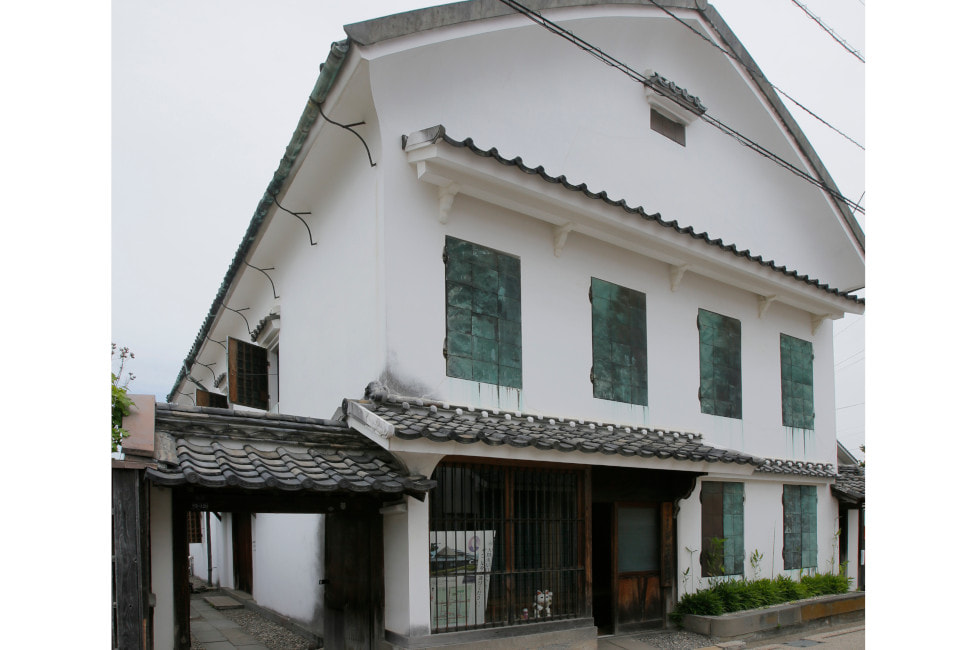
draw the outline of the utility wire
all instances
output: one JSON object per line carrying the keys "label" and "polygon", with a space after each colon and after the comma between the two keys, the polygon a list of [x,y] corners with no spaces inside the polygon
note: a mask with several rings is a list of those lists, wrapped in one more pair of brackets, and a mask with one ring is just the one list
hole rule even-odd
{"label": "utility wire", "polygon": [[[514,0],[499,0],[552,33],[567,40],[600,61],[622,72],[627,76],[658,93],[663,94],[658,88],[654,87],[646,77],[634,69],[569,31]],[[719,120],[706,114],[699,115],[702,120],[737,140],[738,142],[819,188],[854,211],[864,213],[862,208],[829,186],[823,181],[783,159]],[[656,5],[654,0],[649,1]]]}
{"label": "utility wire", "polygon": [[710,39],[707,35],[700,32],[692,25],[658,3],[654,0],[648,0],[655,6],[697,35],[703,40],[737,62],[750,72],[762,78],[777,92],[814,118],[861,149],[865,151],[865,147],[855,139],[843,132],[794,98],[784,90],[774,84],[760,71],[748,65],[735,53],[724,48]]}
{"label": "utility wire", "polygon": [[862,62],[865,62],[864,57],[856,50],[851,47],[846,41],[841,38],[828,26],[818,17],[813,14],[802,4],[796,0],[791,0],[794,4],[802,10],[807,16],[813,20],[833,38],[838,43],[845,49],[852,54]]}

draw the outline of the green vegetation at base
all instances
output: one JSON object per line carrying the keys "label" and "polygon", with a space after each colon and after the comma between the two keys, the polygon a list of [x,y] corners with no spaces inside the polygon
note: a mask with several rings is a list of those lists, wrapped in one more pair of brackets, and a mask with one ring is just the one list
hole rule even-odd
{"label": "green vegetation at base", "polygon": [[738,579],[719,580],[709,587],[683,596],[669,617],[679,625],[685,614],[713,616],[739,611],[770,606],[823,595],[847,593],[850,584],[845,574],[845,566],[841,566],[839,573],[803,575],[798,582],[786,576],[754,580]]}

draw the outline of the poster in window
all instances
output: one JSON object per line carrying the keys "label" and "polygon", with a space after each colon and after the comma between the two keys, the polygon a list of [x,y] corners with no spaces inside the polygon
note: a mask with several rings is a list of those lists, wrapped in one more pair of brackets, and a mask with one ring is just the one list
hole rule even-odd
{"label": "poster in window", "polygon": [[480,625],[485,622],[485,612],[490,581],[489,577],[493,556],[494,531],[431,531],[430,542],[431,622],[433,629],[449,629]]}

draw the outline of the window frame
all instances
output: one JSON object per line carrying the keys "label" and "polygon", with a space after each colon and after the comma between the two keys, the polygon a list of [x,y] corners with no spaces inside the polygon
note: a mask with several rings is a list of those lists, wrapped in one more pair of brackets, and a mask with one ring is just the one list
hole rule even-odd
{"label": "window frame", "polygon": [[649,403],[648,378],[647,311],[646,294],[593,276],[590,282],[592,364],[590,376],[594,398],[647,407]]}

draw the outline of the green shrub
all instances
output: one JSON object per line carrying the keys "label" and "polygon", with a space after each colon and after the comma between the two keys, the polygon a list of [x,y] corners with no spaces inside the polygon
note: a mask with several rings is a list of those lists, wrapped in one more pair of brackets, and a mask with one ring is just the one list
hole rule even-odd
{"label": "green shrub", "polygon": [[848,589],[848,581],[845,575],[828,573],[802,576],[798,582],[786,576],[780,575],[773,579],[764,579],[749,581],[745,579],[716,581],[709,587],[683,596],[669,617],[679,625],[685,614],[713,616],[742,610],[759,608],[821,595],[846,593]]}

